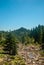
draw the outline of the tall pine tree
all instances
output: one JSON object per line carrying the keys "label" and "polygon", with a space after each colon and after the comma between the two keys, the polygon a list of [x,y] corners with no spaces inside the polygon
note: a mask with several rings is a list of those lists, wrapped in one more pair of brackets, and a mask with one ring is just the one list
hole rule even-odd
{"label": "tall pine tree", "polygon": [[6,36],[6,38],[4,50],[8,52],[9,54],[14,55],[17,53],[15,40],[14,35],[13,37],[11,33],[7,33],[9,34]]}

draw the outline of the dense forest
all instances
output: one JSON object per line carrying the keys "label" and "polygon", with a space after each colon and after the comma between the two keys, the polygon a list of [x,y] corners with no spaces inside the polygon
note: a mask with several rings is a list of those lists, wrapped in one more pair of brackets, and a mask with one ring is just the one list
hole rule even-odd
{"label": "dense forest", "polygon": [[[16,43],[28,44],[35,43],[36,44],[37,43],[41,45],[42,49],[44,49],[44,26],[42,25],[38,25],[38,27],[36,27],[30,30],[28,29],[26,29],[22,27],[19,29],[12,31],[7,32],[9,31],[0,31],[0,44],[5,45],[6,44],[7,46],[9,42],[11,43],[9,44],[10,46],[13,45],[14,47],[14,41],[16,45]],[[6,48],[7,48],[7,47],[6,46]],[[8,47],[8,49],[9,49],[9,48]]]}

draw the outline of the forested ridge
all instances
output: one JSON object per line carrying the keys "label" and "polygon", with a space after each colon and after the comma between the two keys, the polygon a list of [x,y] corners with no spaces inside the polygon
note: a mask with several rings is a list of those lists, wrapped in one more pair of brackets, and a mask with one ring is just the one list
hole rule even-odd
{"label": "forested ridge", "polygon": [[27,44],[25,43],[29,42],[27,43],[35,42],[35,45],[37,41],[39,45],[40,44],[44,46],[44,26],[42,25],[38,25],[38,27],[36,27],[30,30],[22,27],[19,29],[12,31],[7,32],[9,31],[4,32],[6,31],[0,31],[0,44],[3,44],[3,42],[6,38],[8,34],[11,34],[14,38],[15,41],[19,43],[19,42]]}
{"label": "forested ridge", "polygon": [[[37,65],[35,64],[40,65],[44,65],[44,25],[38,25],[38,26],[30,30],[31,29],[27,29],[22,27],[19,29],[11,31],[0,31],[0,65],[4,65],[2,64],[7,65],[29,65],[33,64]],[[42,61],[41,62],[41,60],[42,60]]]}

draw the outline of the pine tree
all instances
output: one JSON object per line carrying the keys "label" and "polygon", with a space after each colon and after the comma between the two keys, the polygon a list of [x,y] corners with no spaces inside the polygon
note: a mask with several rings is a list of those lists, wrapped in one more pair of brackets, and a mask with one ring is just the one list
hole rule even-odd
{"label": "pine tree", "polygon": [[15,55],[17,53],[15,40],[11,33],[9,33],[6,37],[5,45],[4,50],[8,52],[10,53],[8,54]]}

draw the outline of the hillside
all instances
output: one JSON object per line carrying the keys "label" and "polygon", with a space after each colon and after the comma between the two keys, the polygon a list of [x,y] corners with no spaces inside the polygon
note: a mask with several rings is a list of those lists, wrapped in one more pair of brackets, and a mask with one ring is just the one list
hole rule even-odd
{"label": "hillside", "polygon": [[0,31],[0,65],[44,65],[44,26],[42,25],[38,25],[38,27],[36,27],[30,30],[22,27],[19,29],[11,31]]}
{"label": "hillside", "polygon": [[[41,50],[40,50],[41,48],[40,48],[40,45],[35,45],[35,44],[32,45],[31,43],[30,45],[23,45],[20,43],[18,44],[17,50],[18,54],[14,56],[12,56],[7,54],[0,54],[0,65],[3,65],[3,64],[6,65],[7,64],[7,65],[18,65],[19,64],[19,65],[44,65],[44,57],[41,56],[41,54],[40,54]],[[1,49],[0,50],[1,50]],[[2,51],[1,51],[2,52]]]}

